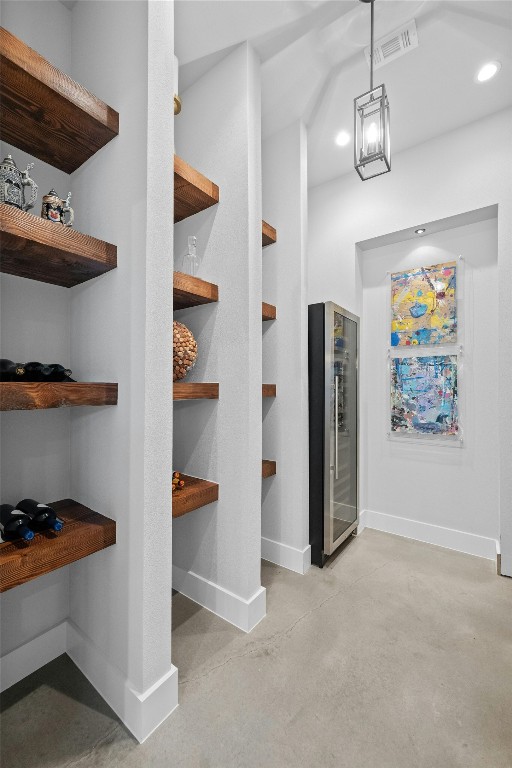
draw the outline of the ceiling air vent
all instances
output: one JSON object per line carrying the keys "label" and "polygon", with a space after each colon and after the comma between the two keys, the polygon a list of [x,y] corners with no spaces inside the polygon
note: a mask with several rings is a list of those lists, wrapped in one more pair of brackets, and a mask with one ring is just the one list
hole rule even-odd
{"label": "ceiling air vent", "polygon": [[[418,38],[415,20],[414,19],[392,33],[385,36],[376,41],[374,47],[374,70],[378,69],[393,60],[407,53],[411,50],[418,47]],[[370,66],[370,45],[364,51],[368,66]]]}

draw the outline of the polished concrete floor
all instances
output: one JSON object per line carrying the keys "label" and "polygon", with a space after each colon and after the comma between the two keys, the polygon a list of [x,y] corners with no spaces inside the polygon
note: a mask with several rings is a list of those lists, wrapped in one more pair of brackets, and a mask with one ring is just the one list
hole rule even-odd
{"label": "polished concrete floor", "polygon": [[312,569],[303,577],[264,562],[263,583],[267,590],[267,618],[248,636],[178,594],[174,599],[173,660],[180,672],[180,707],[144,744],[139,746],[65,655],[4,693],[2,708],[2,768],[100,768],[284,768],[512,768],[512,580],[498,577],[491,562],[366,529],[323,570]]}

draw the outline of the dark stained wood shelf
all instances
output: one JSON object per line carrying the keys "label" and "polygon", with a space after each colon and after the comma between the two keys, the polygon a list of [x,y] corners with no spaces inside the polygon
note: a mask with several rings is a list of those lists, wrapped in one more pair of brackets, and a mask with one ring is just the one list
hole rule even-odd
{"label": "dark stained wood shelf", "polygon": [[115,268],[117,264],[117,250],[116,246],[23,211],[11,205],[0,204],[0,246],[2,256],[0,266],[0,271],[9,274],[66,287],[71,287],[89,280]]}
{"label": "dark stained wood shelf", "polygon": [[2,70],[0,93],[0,129],[4,140],[45,162],[69,174],[73,172],[119,133],[119,116],[117,112],[55,67],[43,57],[5,29],[0,27],[0,62]]}
{"label": "dark stained wood shelf", "polygon": [[173,400],[209,399],[219,399],[219,383],[207,383],[189,382],[175,381],[173,384]]}
{"label": "dark stained wood shelf", "polygon": [[64,382],[0,382],[0,411],[48,409],[75,406],[95,406],[116,405],[118,396],[118,383]]}
{"label": "dark stained wood shelf", "polygon": [[262,478],[267,478],[276,474],[276,461],[262,459]]}
{"label": "dark stained wood shelf", "polygon": [[0,543],[0,593],[8,590],[113,545],[116,540],[116,522],[70,499],[66,499],[49,504],[64,522],[64,527],[58,535],[51,532],[38,533],[30,543],[17,541]]}
{"label": "dark stained wood shelf", "polygon": [[276,307],[270,304],[262,302],[262,321],[272,320],[276,319]]}
{"label": "dark stained wood shelf", "polygon": [[188,164],[182,159],[175,155],[174,160],[174,223],[178,222],[201,211],[205,210],[219,202],[219,190],[218,186]]}
{"label": "dark stained wood shelf", "polygon": [[181,474],[181,478],[185,480],[185,486],[181,489],[174,492],[172,496],[172,517],[175,518],[218,500],[219,490],[219,485],[213,482]]}
{"label": "dark stained wood shelf", "polygon": [[218,300],[218,287],[217,285],[187,274],[179,272],[174,272],[173,290],[174,306],[174,310],[177,310],[219,301]]}
{"label": "dark stained wood shelf", "polygon": [[275,243],[277,240],[277,233],[275,228],[274,228],[266,222],[262,220],[262,247],[265,247]]}
{"label": "dark stained wood shelf", "polygon": [[274,384],[263,384],[262,387],[262,396],[265,397],[276,397],[276,385]]}

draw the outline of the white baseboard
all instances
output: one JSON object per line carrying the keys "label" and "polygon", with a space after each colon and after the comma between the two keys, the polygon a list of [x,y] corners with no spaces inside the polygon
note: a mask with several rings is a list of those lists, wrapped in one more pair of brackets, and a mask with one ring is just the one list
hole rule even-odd
{"label": "white baseboard", "polygon": [[366,509],[360,515],[360,522],[358,528],[358,535],[366,527],[454,550],[486,559],[496,560],[498,542],[494,539],[422,522],[374,511]]}
{"label": "white baseboard", "polygon": [[5,690],[67,651],[66,620],[55,627],[49,630],[2,657],[0,661],[0,691]]}
{"label": "white baseboard", "polygon": [[250,632],[266,615],[266,590],[262,587],[249,599],[247,600],[191,571],[186,571],[173,564],[173,588],[205,608],[227,621],[246,632]]}
{"label": "white baseboard", "polygon": [[137,692],[119,670],[107,661],[97,647],[79,629],[74,623],[68,620],[67,635],[68,655],[140,743],[146,740],[151,733],[167,718],[178,705],[178,671],[172,664],[169,671],[144,693]]}
{"label": "white baseboard", "polygon": [[307,545],[303,550],[263,537],[261,538],[261,555],[262,559],[269,561],[292,571],[303,574],[311,567],[311,546]]}
{"label": "white baseboard", "polygon": [[132,733],[139,742],[143,742],[168,716],[178,706],[178,671],[173,665],[165,675],[146,691],[142,693],[135,691],[119,670],[108,662],[90,640],[69,620],[63,622],[3,657],[0,662],[1,691],[5,690],[62,654],[67,653],[84,675],[91,683]]}

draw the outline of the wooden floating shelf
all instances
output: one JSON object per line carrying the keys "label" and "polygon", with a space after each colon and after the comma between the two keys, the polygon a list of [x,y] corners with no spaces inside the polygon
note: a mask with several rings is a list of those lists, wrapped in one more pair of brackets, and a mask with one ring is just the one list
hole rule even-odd
{"label": "wooden floating shelf", "polygon": [[262,387],[262,396],[265,397],[276,397],[276,385],[274,384],[263,384]]}
{"label": "wooden floating shelf", "polygon": [[55,67],[43,57],[5,29],[0,27],[0,63],[2,67],[0,129],[4,140],[45,162],[69,174],[73,172],[119,133],[119,116],[117,112]]}
{"label": "wooden floating shelf", "polygon": [[0,382],[0,411],[48,409],[75,406],[95,406],[116,405],[118,397],[118,383],[64,382]]}
{"label": "wooden floating shelf", "polygon": [[219,383],[207,383],[185,382],[177,381],[173,383],[173,400],[211,399],[219,399]]}
{"label": "wooden floating shelf", "polygon": [[0,246],[2,255],[0,267],[0,271],[9,274],[66,287],[71,287],[89,280],[117,267],[117,250],[116,246],[23,211],[11,205],[0,204]]}
{"label": "wooden floating shelf", "polygon": [[218,500],[219,491],[219,487],[216,483],[182,474],[181,476],[185,481],[185,486],[181,489],[174,492],[172,496],[172,517],[175,518]]}
{"label": "wooden floating shelf", "polygon": [[276,461],[262,459],[262,478],[267,478],[271,476],[276,475]]}
{"label": "wooden floating shelf", "polygon": [[215,302],[218,302],[218,287],[217,285],[187,274],[179,272],[174,272],[173,292],[174,304],[174,310],[182,309]]}
{"label": "wooden floating shelf", "polygon": [[219,202],[219,187],[176,155],[174,155],[174,223],[178,222],[201,211],[205,210]]}
{"label": "wooden floating shelf", "polygon": [[0,543],[0,593],[8,590],[113,545],[116,540],[116,522],[70,499],[66,499],[49,504],[64,522],[64,527],[59,534],[48,532],[36,534],[33,540],[28,543],[17,541]]}
{"label": "wooden floating shelf", "polygon": [[270,304],[262,302],[262,321],[272,320],[276,319],[276,307]]}
{"label": "wooden floating shelf", "polygon": [[262,220],[262,247],[266,247],[273,244],[277,241],[277,233],[275,228],[274,228],[266,222]]}

